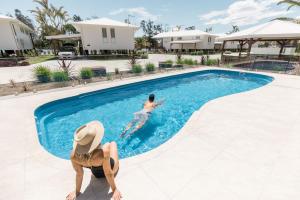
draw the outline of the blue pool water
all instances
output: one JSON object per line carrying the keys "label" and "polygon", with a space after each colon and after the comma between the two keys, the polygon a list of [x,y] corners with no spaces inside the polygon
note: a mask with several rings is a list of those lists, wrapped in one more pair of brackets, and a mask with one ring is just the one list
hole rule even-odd
{"label": "blue pool water", "polygon": [[[262,75],[221,70],[204,70],[206,71],[196,72],[136,83],[84,94],[48,103],[43,105],[36,109],[35,114],[39,140],[42,146],[51,153],[61,158],[69,159],[69,155],[72,148],[73,134],[78,127],[92,120],[99,120],[104,124],[105,132],[104,143],[110,141],[116,141],[119,149],[119,157],[124,158],[143,153],[156,147],[168,140],[181,129],[193,113],[208,101],[224,96],[254,89],[265,85],[272,81],[272,77]],[[133,118],[133,113],[139,111],[150,93],[155,93],[157,100],[164,99],[165,103],[154,111],[146,125],[131,137],[126,139],[118,137],[124,128]]]}

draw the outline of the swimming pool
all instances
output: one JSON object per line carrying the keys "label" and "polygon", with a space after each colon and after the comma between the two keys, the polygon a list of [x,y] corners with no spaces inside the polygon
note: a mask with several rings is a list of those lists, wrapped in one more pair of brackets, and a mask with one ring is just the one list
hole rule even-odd
{"label": "swimming pool", "polygon": [[[120,158],[124,158],[136,155],[150,150],[160,145],[168,140],[180,130],[194,112],[207,102],[216,98],[261,87],[271,82],[273,78],[268,76],[256,74],[221,70],[204,70],[202,71],[189,73],[135,83],[87,93],[72,97],[51,102],[38,107],[35,111],[35,116],[40,144],[50,153],[61,158],[69,159],[69,155],[72,148],[73,136],[74,131],[80,126],[92,120],[99,120],[104,124],[105,130],[105,136],[102,142],[116,141],[118,145]],[[149,120],[143,128],[130,137],[125,139],[118,137],[124,128],[133,118],[133,113],[139,111],[150,93],[154,93],[157,100],[161,99],[165,100],[164,104],[156,109],[152,114]]]}

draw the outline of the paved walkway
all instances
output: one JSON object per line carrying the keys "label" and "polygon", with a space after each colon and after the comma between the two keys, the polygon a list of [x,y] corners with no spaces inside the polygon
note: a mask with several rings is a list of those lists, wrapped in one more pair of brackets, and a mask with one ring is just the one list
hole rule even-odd
{"label": "paved walkway", "polygon": [[[36,66],[41,65],[46,66],[52,69],[58,69],[59,65],[57,60],[52,60],[41,63],[28,66],[18,67],[0,67],[0,84],[8,83],[12,79],[17,82],[29,81],[36,80],[33,74],[33,70]],[[130,68],[128,60],[73,60],[71,65],[74,69],[74,74],[78,73],[79,70],[84,67],[92,67],[101,66],[106,67],[108,72],[114,72],[116,67],[121,71],[128,71]],[[165,61],[170,59],[174,61],[176,60],[176,55],[153,54],[149,54],[149,59],[138,60],[139,64],[144,65],[149,62],[153,63],[157,66],[159,61]],[[191,58],[200,62],[201,56],[191,56],[185,55],[184,58]],[[219,54],[211,55],[210,58],[220,58]]]}
{"label": "paved walkway", "polygon": [[[117,184],[125,199],[134,200],[177,200],[194,199],[217,200],[288,200],[300,199],[300,77],[272,74],[276,79],[268,85],[258,89],[217,99],[206,104],[200,110],[195,112],[182,130],[166,143],[151,151],[128,159],[121,160],[119,173],[117,177]],[[0,144],[2,168],[0,172],[0,199],[11,200],[21,199],[36,200],[64,199],[68,192],[74,189],[74,173],[69,162],[55,157],[46,152],[38,142],[33,114],[33,110],[39,105],[52,100],[85,92],[101,89],[107,87],[167,75],[164,74],[125,80],[94,84],[80,87],[51,91],[30,95],[10,98],[6,97],[0,99],[0,117],[1,125]],[[104,180],[95,180],[89,171],[85,171],[83,187],[83,193],[79,199],[91,200],[102,199],[109,199],[109,188]],[[182,73],[178,71],[169,74]]]}

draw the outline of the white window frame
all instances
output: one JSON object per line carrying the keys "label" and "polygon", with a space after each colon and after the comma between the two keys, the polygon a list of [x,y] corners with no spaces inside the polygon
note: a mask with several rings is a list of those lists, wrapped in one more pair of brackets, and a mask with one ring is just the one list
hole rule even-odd
{"label": "white window frame", "polygon": [[107,28],[102,27],[101,29],[102,37],[104,43],[107,43],[108,41]]}
{"label": "white window frame", "polygon": [[114,28],[110,28],[110,32],[111,42],[114,43],[116,42],[116,29]]}

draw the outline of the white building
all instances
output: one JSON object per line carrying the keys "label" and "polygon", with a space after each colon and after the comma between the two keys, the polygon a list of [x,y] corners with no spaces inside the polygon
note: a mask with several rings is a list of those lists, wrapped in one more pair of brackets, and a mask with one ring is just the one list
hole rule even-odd
{"label": "white building", "polygon": [[32,29],[18,20],[14,18],[2,15],[0,15],[0,50],[3,55],[4,52],[9,53],[20,53],[20,52],[25,50],[29,50],[33,48],[33,45],[31,35],[33,31]]}
{"label": "white building", "polygon": [[[218,36],[215,40],[215,48],[216,50],[220,50],[222,49],[223,41],[222,37],[224,37],[228,35],[226,34],[215,34]],[[239,49],[240,46],[238,41],[231,41],[226,43],[224,48],[227,50],[231,50],[235,51],[235,50]]]}
{"label": "white building", "polygon": [[196,50],[213,50],[214,48],[215,38],[218,36],[216,35],[198,30],[183,30],[179,31],[164,32],[154,36],[155,39],[159,39],[161,41],[161,45],[164,49],[169,50],[183,50],[187,51]]}
{"label": "white building", "polygon": [[96,51],[98,53],[107,50],[133,50],[135,41],[133,36],[138,29],[138,27],[133,25],[113,20],[106,18],[98,18],[100,19],[95,19],[82,21],[78,22],[73,22],[72,24],[80,34],[80,38],[82,42],[82,47],[84,51],[91,54]]}

